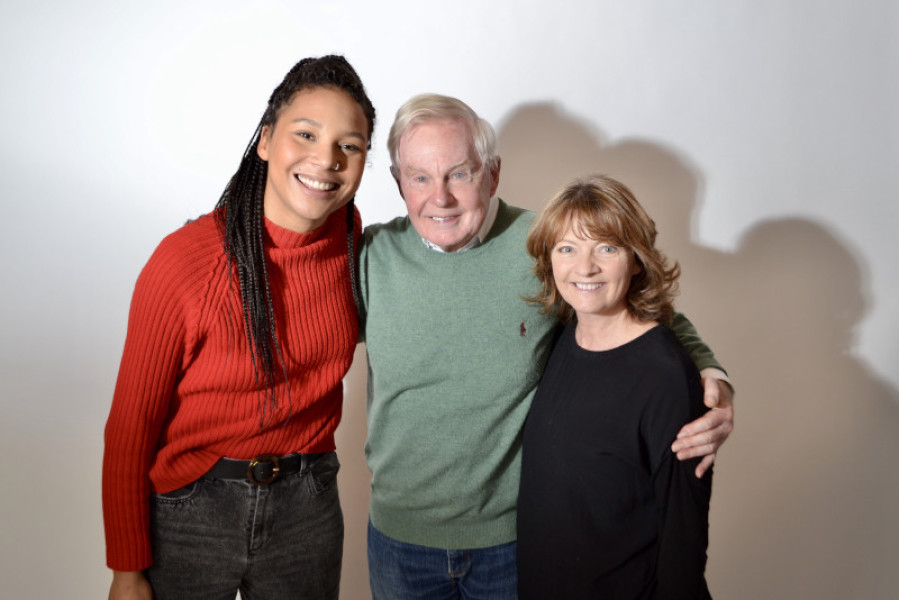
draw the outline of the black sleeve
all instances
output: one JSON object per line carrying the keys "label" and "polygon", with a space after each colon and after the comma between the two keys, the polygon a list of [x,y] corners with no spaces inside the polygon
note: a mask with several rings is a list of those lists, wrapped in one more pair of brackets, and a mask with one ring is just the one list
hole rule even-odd
{"label": "black sleeve", "polygon": [[659,600],[702,600],[711,599],[704,576],[707,559],[708,531],[708,514],[711,491],[712,469],[700,479],[695,478],[694,470],[700,459],[680,461],[669,450],[654,478],[655,495],[658,501],[659,535],[657,568],[653,598]]}
{"label": "black sleeve", "polygon": [[708,534],[708,516],[712,476],[711,469],[700,479],[695,478],[695,470],[700,458],[680,462],[669,447],[682,426],[700,416],[707,410],[702,403],[702,390],[698,372],[685,355],[681,354],[679,359],[664,361],[654,371],[656,388],[641,420],[641,433],[650,463],[657,511],[658,553],[654,592],[651,597],[660,600],[701,600],[710,598],[704,575],[707,558]]}

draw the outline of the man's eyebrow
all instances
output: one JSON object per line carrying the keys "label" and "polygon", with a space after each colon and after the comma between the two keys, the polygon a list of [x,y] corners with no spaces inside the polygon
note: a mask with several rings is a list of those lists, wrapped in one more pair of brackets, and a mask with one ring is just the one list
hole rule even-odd
{"label": "man's eyebrow", "polygon": [[475,170],[477,163],[470,159],[466,159],[450,167],[448,171],[453,171],[462,167],[466,167]]}
{"label": "man's eyebrow", "polygon": [[[451,172],[463,167],[468,167],[475,171],[477,163],[468,158],[447,168],[446,172]],[[404,165],[407,170],[430,174],[426,168],[417,166],[412,164],[407,163]]]}

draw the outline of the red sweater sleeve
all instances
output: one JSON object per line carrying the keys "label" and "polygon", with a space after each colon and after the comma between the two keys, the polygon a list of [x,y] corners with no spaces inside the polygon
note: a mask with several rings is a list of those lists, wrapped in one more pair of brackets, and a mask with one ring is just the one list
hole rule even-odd
{"label": "red sweater sleeve", "polygon": [[142,271],[135,286],[129,316],[126,340],[111,408],[105,431],[105,448],[103,470],[103,502],[106,527],[108,564],[112,569],[127,571],[144,569],[152,563],[149,539],[149,500],[151,489],[149,475],[161,429],[168,413],[190,333],[187,329],[189,312],[194,309],[191,299],[196,296],[195,287],[208,277],[209,261],[192,253],[188,237],[180,231],[165,239],[156,250]]}

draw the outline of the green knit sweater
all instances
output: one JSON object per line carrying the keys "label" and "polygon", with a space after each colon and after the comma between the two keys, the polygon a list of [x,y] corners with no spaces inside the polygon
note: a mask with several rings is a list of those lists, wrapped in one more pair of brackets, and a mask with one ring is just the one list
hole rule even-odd
{"label": "green knit sweater", "polygon": [[[439,253],[426,247],[407,217],[366,228],[360,259],[360,280],[366,317],[361,337],[366,343],[368,366],[368,435],[365,452],[372,474],[371,521],[380,532],[402,542],[448,549],[483,548],[516,540],[516,509],[521,457],[521,431],[550,349],[556,322],[539,314],[538,308],[521,299],[535,293],[538,287],[524,243],[535,215],[500,201],[497,218],[485,242],[476,248],[457,253]],[[685,318],[677,327],[679,337],[690,337],[689,348],[699,368],[719,365]]]}

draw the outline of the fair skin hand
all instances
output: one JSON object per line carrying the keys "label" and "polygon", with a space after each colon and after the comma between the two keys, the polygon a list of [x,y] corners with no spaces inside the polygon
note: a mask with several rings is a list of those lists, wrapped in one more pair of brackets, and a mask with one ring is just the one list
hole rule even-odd
{"label": "fair skin hand", "polygon": [[114,571],[109,593],[108,600],[153,600],[153,594],[152,589],[148,581],[141,571],[136,571],[124,572],[122,571]]}
{"label": "fair skin hand", "polygon": [[679,460],[685,460],[696,457],[704,457],[695,470],[696,477],[700,479],[713,464],[718,450],[733,430],[734,411],[733,406],[733,390],[728,383],[710,377],[703,377],[704,404],[711,409],[702,417],[684,426],[680,431],[671,448]]}

